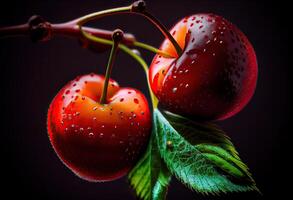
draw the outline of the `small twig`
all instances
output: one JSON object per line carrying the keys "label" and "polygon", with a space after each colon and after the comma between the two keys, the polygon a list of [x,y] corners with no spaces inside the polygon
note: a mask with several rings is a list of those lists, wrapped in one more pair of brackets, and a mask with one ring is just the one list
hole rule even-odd
{"label": "small twig", "polygon": [[[111,46],[93,42],[83,37],[83,35],[80,31],[78,26],[74,20],[69,22],[58,24],[52,24],[44,19],[40,16],[35,15],[30,18],[26,24],[19,25],[15,26],[7,27],[0,28],[0,39],[5,37],[25,36],[29,36],[33,42],[40,42],[47,41],[51,39],[56,36],[62,36],[75,38],[82,42],[82,46],[89,49],[98,51],[102,51],[106,49],[110,49]],[[94,36],[106,39],[111,40],[113,31],[110,31],[101,29],[86,27],[82,27],[86,32]],[[133,46],[133,44],[136,40],[132,34],[126,33],[123,38],[124,39],[120,42],[128,46]]]}

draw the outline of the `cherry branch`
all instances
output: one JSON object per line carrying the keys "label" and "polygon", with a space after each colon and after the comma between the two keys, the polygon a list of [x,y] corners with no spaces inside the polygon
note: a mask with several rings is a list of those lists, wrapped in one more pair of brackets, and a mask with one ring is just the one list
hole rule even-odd
{"label": "cherry branch", "polygon": [[[75,38],[81,41],[81,45],[85,48],[91,49],[92,50],[101,52],[111,48],[111,46],[99,43],[94,42],[84,37],[79,28],[75,20],[64,23],[56,24],[52,24],[40,16],[33,15],[25,24],[8,27],[4,27],[0,28],[0,39],[2,38],[20,36],[29,36],[33,42],[42,42],[47,41],[51,39],[56,36],[62,36],[66,37]],[[83,27],[83,30],[92,35],[104,39],[111,40],[113,31],[111,31],[100,29],[87,27]],[[130,47],[136,42],[134,35],[127,33],[125,33],[121,42],[123,44]]]}

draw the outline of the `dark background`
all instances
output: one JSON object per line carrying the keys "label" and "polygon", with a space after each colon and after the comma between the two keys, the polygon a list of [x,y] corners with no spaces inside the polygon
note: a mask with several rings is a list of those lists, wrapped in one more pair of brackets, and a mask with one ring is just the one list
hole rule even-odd
{"label": "dark background", "polygon": [[[78,178],[60,162],[50,145],[46,130],[46,116],[49,103],[62,86],[78,75],[93,72],[104,73],[108,53],[98,55],[81,48],[76,41],[64,38],[55,38],[46,43],[33,44],[28,38],[18,38],[0,39],[1,93],[2,109],[1,144],[2,152],[1,163],[2,170],[1,181],[5,185],[1,187],[1,195],[8,194],[11,200],[20,194],[22,199],[28,198],[35,199],[71,199],[76,200],[103,199],[135,199],[127,184],[126,178],[106,183],[89,183]],[[187,199],[265,199],[275,194],[283,195],[286,190],[281,178],[287,176],[287,161],[283,161],[285,149],[280,149],[289,134],[286,128],[289,124],[289,118],[291,107],[288,55],[289,29],[289,16],[287,6],[281,2],[236,0],[206,0],[152,1],[148,0],[149,10],[163,22],[167,27],[171,27],[176,21],[187,15],[202,12],[213,12],[223,16],[238,26],[248,37],[255,48],[259,65],[259,77],[256,93],[247,107],[240,113],[232,118],[218,124],[230,135],[242,158],[248,165],[263,195],[252,193],[225,195],[221,197],[206,197],[190,191],[178,182],[173,179],[168,196],[168,200]],[[132,1],[79,1],[75,0],[57,1],[18,1],[10,0],[0,4],[0,27],[24,23],[32,14],[39,14],[52,22],[63,22],[91,12],[117,6],[128,5]],[[158,46],[163,39],[162,35],[142,17],[122,15],[100,20],[96,25],[101,28],[114,29],[118,27],[135,34],[137,39]],[[118,57],[112,76],[123,86],[130,86],[140,89],[147,95],[147,87],[142,70],[134,60],[121,52]],[[143,51],[143,55],[149,63],[154,55]]]}

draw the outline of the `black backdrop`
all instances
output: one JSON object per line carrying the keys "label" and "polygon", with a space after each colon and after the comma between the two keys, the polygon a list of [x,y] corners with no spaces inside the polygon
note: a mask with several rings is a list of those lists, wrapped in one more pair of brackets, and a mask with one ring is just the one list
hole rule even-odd
{"label": "black backdrop", "polygon": [[[5,184],[1,189],[1,195],[8,194],[12,200],[19,195],[23,199],[28,197],[32,199],[71,199],[76,200],[103,199],[135,199],[129,189],[125,178],[112,182],[96,184],[86,182],[73,175],[59,160],[50,146],[46,131],[46,114],[49,103],[56,93],[64,84],[78,75],[93,72],[104,73],[108,54],[97,55],[81,48],[76,41],[62,38],[56,38],[46,43],[34,44],[27,38],[11,38],[0,41],[1,91],[2,126],[1,130],[2,166],[1,182]],[[277,189],[282,187],[284,192],[280,177],[286,176],[286,162],[281,162],[281,139],[287,140],[287,133],[286,128],[289,124],[289,115],[291,110],[289,88],[289,67],[286,59],[288,55],[289,20],[285,5],[280,2],[235,0],[207,0],[153,1],[148,0],[148,7],[167,27],[171,27],[177,20],[189,14],[201,12],[212,12],[222,15],[238,26],[248,37],[255,48],[259,64],[259,78],[256,92],[251,102],[240,114],[228,120],[218,123],[231,137],[242,158],[249,165],[263,196],[253,193],[226,195],[219,197],[207,197],[191,192],[174,179],[169,190],[168,199],[253,199],[266,198],[276,193],[282,194]],[[132,1],[79,1],[75,0],[55,1],[31,1],[27,0],[19,1],[10,0],[5,3],[1,2],[0,11],[0,27],[4,26],[23,23],[33,14],[39,14],[52,22],[62,22],[91,12],[116,6],[127,5]],[[99,27],[109,29],[121,28],[127,32],[133,32],[139,40],[145,41],[158,47],[163,38],[160,33],[141,17],[125,16],[104,18],[95,24]],[[130,86],[135,87],[147,93],[147,84],[141,79],[144,75],[137,63],[128,56],[120,53],[112,75],[122,86]],[[143,52],[144,56],[149,63],[153,54]]]}

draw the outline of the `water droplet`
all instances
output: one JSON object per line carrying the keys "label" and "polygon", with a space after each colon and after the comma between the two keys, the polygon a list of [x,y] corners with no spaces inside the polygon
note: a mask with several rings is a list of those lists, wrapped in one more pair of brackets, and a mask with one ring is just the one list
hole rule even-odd
{"label": "water droplet", "polygon": [[135,123],[131,122],[131,126],[135,125],[133,124]]}
{"label": "water droplet", "polygon": [[195,60],[192,60],[191,64],[194,64],[195,62]]}
{"label": "water droplet", "polygon": [[75,115],[78,116],[80,115],[80,112],[76,112]]}
{"label": "water droplet", "polygon": [[190,71],[187,69],[186,68],[185,73],[188,73]]}
{"label": "water droplet", "polygon": [[189,86],[189,84],[187,84],[186,83],[185,88],[188,88]]}
{"label": "water droplet", "polygon": [[96,121],[98,119],[95,117],[93,117],[93,120]]}
{"label": "water droplet", "polygon": [[97,106],[93,107],[94,112],[96,109],[97,111]]}
{"label": "water droplet", "polygon": [[178,90],[177,89],[176,87],[172,89],[173,94],[174,93]]}
{"label": "water droplet", "polygon": [[102,133],[100,133],[99,136],[102,137],[105,135]]}
{"label": "water droplet", "polygon": [[120,145],[121,144],[125,143],[123,141],[119,141]]}
{"label": "water droplet", "polygon": [[166,144],[168,149],[171,150],[173,148],[173,144],[171,140],[170,142],[169,139]]}
{"label": "water droplet", "polygon": [[81,133],[82,132],[85,130],[82,128],[79,129]]}
{"label": "water droplet", "polygon": [[114,128],[117,129],[117,125],[114,125]]}
{"label": "water droplet", "polygon": [[141,111],[141,115],[144,115],[144,113],[145,112]]}
{"label": "water droplet", "polygon": [[222,40],[218,42],[221,44],[224,42]]}
{"label": "water droplet", "polygon": [[217,54],[214,53],[211,55],[215,56]]}
{"label": "water droplet", "polygon": [[105,126],[106,125],[102,125],[101,128],[104,128]]}
{"label": "water droplet", "polygon": [[128,90],[128,94],[131,94],[133,92],[129,91]]}
{"label": "water droplet", "polygon": [[136,98],[134,98],[134,103],[138,104],[139,102],[140,101]]}
{"label": "water droplet", "polygon": [[91,131],[88,135],[89,137],[93,137],[94,135]]}
{"label": "water droplet", "polygon": [[208,44],[212,41],[209,40],[205,43]]}

